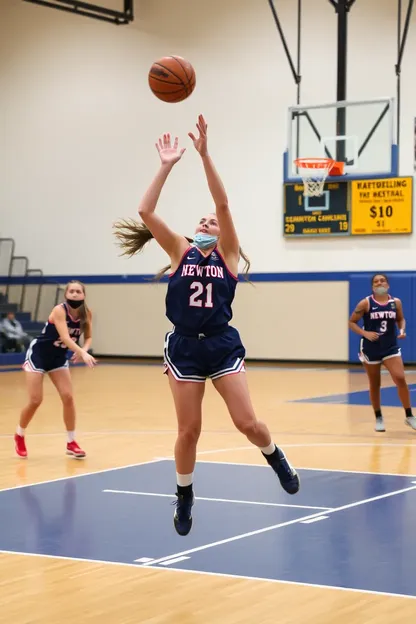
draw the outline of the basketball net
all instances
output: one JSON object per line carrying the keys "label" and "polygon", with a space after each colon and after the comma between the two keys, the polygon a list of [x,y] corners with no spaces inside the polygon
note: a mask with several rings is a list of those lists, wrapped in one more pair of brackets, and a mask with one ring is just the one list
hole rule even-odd
{"label": "basketball net", "polygon": [[326,158],[297,158],[294,162],[297,166],[304,185],[304,196],[321,196],[323,193],[324,186],[326,179],[335,163],[334,160]]}

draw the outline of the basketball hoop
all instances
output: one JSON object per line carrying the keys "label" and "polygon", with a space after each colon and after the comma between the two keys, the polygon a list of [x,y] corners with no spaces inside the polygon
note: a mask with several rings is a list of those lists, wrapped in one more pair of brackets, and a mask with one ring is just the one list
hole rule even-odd
{"label": "basketball hoop", "polygon": [[314,196],[322,196],[325,181],[335,163],[334,160],[326,158],[297,158],[294,162],[298,168],[299,172],[304,184],[304,195],[309,197]]}

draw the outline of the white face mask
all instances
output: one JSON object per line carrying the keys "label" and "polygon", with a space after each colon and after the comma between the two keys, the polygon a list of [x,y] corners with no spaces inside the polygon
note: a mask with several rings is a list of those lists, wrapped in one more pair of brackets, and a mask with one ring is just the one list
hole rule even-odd
{"label": "white face mask", "polygon": [[388,290],[388,288],[383,286],[381,286],[374,288],[374,290],[375,294],[380,295],[382,295],[387,294]]}

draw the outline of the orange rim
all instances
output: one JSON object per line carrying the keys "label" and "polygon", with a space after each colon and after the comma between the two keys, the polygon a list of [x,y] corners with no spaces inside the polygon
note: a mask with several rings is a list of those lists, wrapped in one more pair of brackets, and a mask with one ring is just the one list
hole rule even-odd
{"label": "orange rim", "polygon": [[296,166],[305,168],[314,169],[330,169],[334,166],[335,162],[333,159],[325,158],[298,158],[294,160]]}

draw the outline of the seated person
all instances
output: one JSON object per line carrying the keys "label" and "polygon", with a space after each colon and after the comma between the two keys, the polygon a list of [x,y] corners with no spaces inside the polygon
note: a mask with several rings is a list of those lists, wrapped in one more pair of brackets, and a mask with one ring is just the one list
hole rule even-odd
{"label": "seated person", "polygon": [[24,332],[23,328],[20,322],[16,320],[14,312],[8,312],[2,323],[0,323],[0,332],[4,335],[3,346],[3,351],[10,352],[21,352],[22,350],[27,348],[31,340],[30,336]]}

